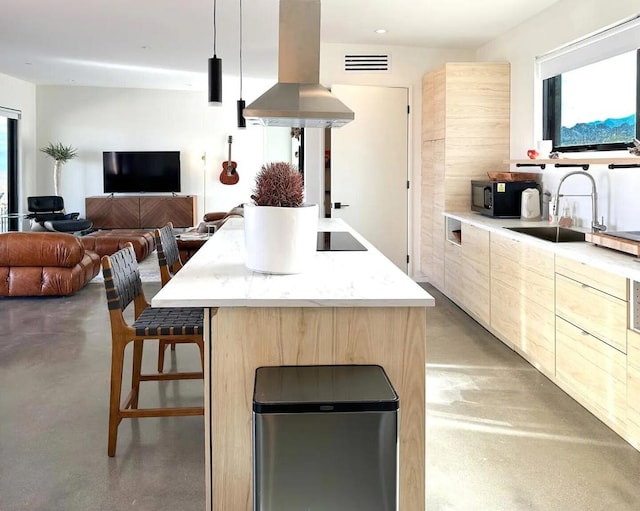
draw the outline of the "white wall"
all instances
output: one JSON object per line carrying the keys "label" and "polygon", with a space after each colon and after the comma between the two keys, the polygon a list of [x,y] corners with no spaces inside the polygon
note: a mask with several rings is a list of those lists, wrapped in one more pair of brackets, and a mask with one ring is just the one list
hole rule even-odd
{"label": "white wall", "polygon": [[[336,84],[359,85],[370,85],[408,88],[409,92],[411,110],[409,132],[409,174],[412,185],[409,200],[409,248],[412,262],[409,266],[409,275],[419,279],[420,241],[420,214],[421,200],[420,196],[421,186],[421,119],[422,103],[421,84],[422,76],[427,72],[447,62],[475,60],[474,52],[465,50],[372,45],[321,44],[320,80],[322,84],[329,87]],[[388,53],[391,57],[391,73],[358,73],[344,71],[344,55],[351,53],[363,54],[374,53]]]}
{"label": "white wall", "polygon": [[[79,157],[68,162],[63,169],[61,190],[68,210],[84,212],[84,196],[102,195],[102,150],[182,150],[183,181],[182,194],[198,194],[199,211],[227,210],[237,204],[248,200],[253,186],[253,177],[265,160],[274,159],[274,150],[268,130],[252,127],[242,130],[235,129],[235,97],[221,107],[208,107],[204,92],[86,87],[38,86],[37,91],[38,119],[37,148],[52,142],[60,142],[78,147]],[[408,87],[411,99],[410,152],[410,174],[412,183],[409,222],[412,261],[419,261],[421,90],[421,80],[424,73],[446,62],[474,60],[472,51],[445,49],[425,49],[406,47],[323,44],[321,50],[321,82],[326,85],[337,84],[352,84]],[[362,73],[348,74],[343,71],[344,53],[375,53],[383,51],[391,54],[392,70],[386,74]],[[234,135],[233,158],[238,164],[240,183],[234,186],[223,186],[218,179],[222,162],[227,159],[227,135]],[[42,153],[37,152],[37,192],[43,194],[53,193],[53,162]],[[244,79],[245,100],[248,104],[272,85],[273,81]],[[205,183],[201,158],[203,151],[207,154]],[[314,167],[323,171],[323,152],[316,151],[321,161]],[[224,90],[237,90],[237,84],[224,82]],[[206,209],[203,205],[203,189],[206,183]],[[309,176],[314,179],[320,182],[321,176]]]}
{"label": "white wall", "polygon": [[[526,150],[535,146],[535,141],[542,138],[541,83],[535,77],[534,58],[640,12],[640,6],[636,0],[562,0],[545,11],[479,49],[476,60],[485,61],[505,60],[511,62],[511,158],[526,158]],[[597,181],[600,198],[600,209],[610,230],[639,229],[639,206],[636,196],[636,190],[640,189],[640,172],[620,170],[611,171],[601,166],[590,169]],[[543,174],[543,186],[554,193],[564,171],[547,167]],[[588,199],[570,199],[575,202],[580,225],[588,226],[590,221],[590,203]],[[572,178],[567,182],[566,193],[589,193],[590,189],[586,179]]]}
{"label": "white wall", "polygon": [[[248,201],[256,174],[264,161],[265,147],[265,129],[253,126],[241,131],[236,128],[236,97],[228,99],[222,107],[208,106],[205,92],[61,86],[38,86],[37,91],[38,120],[37,143],[39,148],[50,142],[58,142],[78,148],[78,157],[68,162],[62,169],[61,190],[67,210],[84,212],[84,197],[103,194],[102,171],[102,152],[116,150],[181,150],[182,194],[194,194],[198,196],[198,217],[206,211],[226,211],[239,203]],[[53,161],[38,150],[37,159],[37,190],[39,194],[53,193]],[[219,178],[223,163],[228,157],[228,135],[233,135],[232,158],[237,162],[240,181],[236,186],[221,185]],[[245,80],[244,87],[248,97],[259,94],[271,85],[271,81]],[[234,90],[238,87],[225,83],[225,89]],[[201,159],[206,152],[206,163]]]}
{"label": "white wall", "polygon": [[35,163],[36,151],[36,87],[32,84],[0,73],[0,106],[22,111],[22,116],[18,124],[19,150],[19,187],[20,205],[19,210],[26,211],[26,197],[36,193]]}

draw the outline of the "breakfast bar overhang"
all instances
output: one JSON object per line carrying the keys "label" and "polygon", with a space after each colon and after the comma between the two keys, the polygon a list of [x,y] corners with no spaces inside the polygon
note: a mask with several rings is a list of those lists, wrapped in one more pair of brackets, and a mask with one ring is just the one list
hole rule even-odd
{"label": "breakfast bar overhang", "polygon": [[205,307],[205,429],[206,511],[250,511],[252,507],[252,394],[256,367],[276,365],[377,364],[385,369],[400,398],[399,441],[399,510],[404,511],[421,511],[425,509],[425,404],[426,308],[434,305],[434,299],[357,233],[339,219],[320,219],[319,229],[325,231],[350,231],[368,251],[317,252],[307,271],[296,275],[276,275],[256,273],[246,269],[242,219],[232,219],[199,250],[184,267],[152,300],[153,307]]}

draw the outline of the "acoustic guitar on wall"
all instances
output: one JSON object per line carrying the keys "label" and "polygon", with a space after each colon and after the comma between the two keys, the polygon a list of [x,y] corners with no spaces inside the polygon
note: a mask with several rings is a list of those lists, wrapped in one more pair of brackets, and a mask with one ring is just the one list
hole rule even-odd
{"label": "acoustic guitar on wall", "polygon": [[239,179],[239,175],[237,171],[237,163],[231,159],[232,136],[228,136],[228,141],[229,151],[228,156],[228,160],[222,163],[223,170],[222,171],[219,178],[222,183],[226,185],[233,185],[238,183]]}

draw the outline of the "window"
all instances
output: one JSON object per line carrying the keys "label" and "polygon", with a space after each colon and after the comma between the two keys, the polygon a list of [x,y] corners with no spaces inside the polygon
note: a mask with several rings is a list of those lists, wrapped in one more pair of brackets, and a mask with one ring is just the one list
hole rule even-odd
{"label": "window", "polygon": [[18,184],[17,180],[18,172],[18,162],[17,153],[18,149],[17,140],[18,118],[7,117],[2,115],[4,111],[0,110],[0,232],[18,229],[18,222],[17,218],[9,218],[9,214],[15,214],[18,210]]}
{"label": "window", "polygon": [[8,186],[8,155],[7,132],[8,119],[4,117],[0,116],[0,215],[7,214]]}
{"label": "window", "polygon": [[595,150],[600,151],[624,149],[633,145],[633,138],[640,138],[640,131],[637,120],[638,116],[640,90],[638,76],[640,50],[634,50],[571,70],[543,80],[543,138],[553,140],[554,150],[565,152]]}

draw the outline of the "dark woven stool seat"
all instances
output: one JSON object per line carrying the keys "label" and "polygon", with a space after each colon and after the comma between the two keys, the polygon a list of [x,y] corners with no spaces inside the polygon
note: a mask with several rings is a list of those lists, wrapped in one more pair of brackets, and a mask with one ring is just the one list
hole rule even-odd
{"label": "dark woven stool seat", "polygon": [[133,324],[136,334],[140,336],[145,336],[160,335],[164,336],[179,335],[202,335],[203,331],[203,319],[204,313],[202,308],[157,308],[147,307]]}

